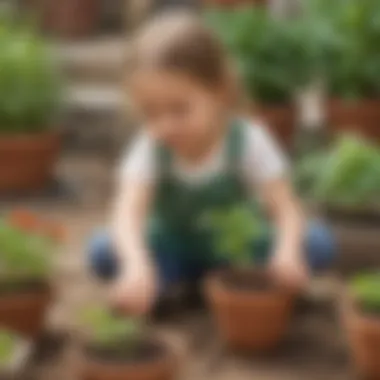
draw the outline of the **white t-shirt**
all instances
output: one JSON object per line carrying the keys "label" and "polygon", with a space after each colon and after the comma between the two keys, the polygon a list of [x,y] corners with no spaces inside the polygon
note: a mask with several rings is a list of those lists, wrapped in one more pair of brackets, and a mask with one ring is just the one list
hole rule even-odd
{"label": "white t-shirt", "polygon": [[[246,181],[247,185],[259,185],[267,181],[280,178],[286,175],[288,165],[285,157],[278,145],[267,130],[263,126],[246,122],[243,132],[243,145],[241,155],[241,177]],[[119,170],[119,175],[124,179],[149,183],[153,183],[157,178],[159,169],[157,159],[155,142],[148,134],[143,133],[134,141],[127,153],[123,156]],[[224,171],[228,162],[228,155],[226,149],[226,140],[222,144],[218,144],[203,161],[195,166],[190,166],[184,162],[178,157],[174,157],[173,164],[173,175],[190,186],[196,186]]]}

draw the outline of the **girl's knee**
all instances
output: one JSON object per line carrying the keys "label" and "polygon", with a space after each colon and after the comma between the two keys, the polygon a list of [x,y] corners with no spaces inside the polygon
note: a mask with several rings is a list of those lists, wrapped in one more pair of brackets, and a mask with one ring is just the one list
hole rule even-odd
{"label": "girl's knee", "polygon": [[115,277],[117,272],[117,261],[115,253],[113,249],[111,240],[109,235],[105,232],[97,232],[90,240],[88,250],[88,254],[89,264],[92,271],[96,276],[104,280],[109,280]]}
{"label": "girl's knee", "polygon": [[306,246],[307,256],[311,269],[316,270],[321,270],[329,268],[332,264],[336,256],[336,242],[333,234],[331,230],[326,225],[321,222],[312,222],[308,228],[306,242]]}

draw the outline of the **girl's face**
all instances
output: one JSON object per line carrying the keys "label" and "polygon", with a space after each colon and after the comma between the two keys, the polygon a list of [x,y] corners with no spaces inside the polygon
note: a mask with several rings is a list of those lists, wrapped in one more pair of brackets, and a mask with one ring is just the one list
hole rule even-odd
{"label": "girl's face", "polygon": [[132,80],[132,102],[143,122],[156,139],[176,150],[185,153],[190,153],[197,149],[201,148],[203,142],[208,141],[215,134],[223,120],[222,116],[226,111],[225,97],[222,90],[210,89],[195,79],[183,74],[171,73],[164,71],[145,71],[134,73]]}

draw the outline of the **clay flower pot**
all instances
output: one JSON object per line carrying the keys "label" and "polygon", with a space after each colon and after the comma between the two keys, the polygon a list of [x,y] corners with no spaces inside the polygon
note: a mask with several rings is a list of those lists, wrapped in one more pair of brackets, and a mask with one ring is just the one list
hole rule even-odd
{"label": "clay flower pot", "polygon": [[366,137],[380,142],[380,99],[364,99],[357,101],[346,101],[338,99],[333,99],[329,101],[327,108],[327,120],[333,133],[344,131],[353,131]]}
{"label": "clay flower pot", "polygon": [[380,315],[370,314],[363,312],[352,296],[346,293],[343,303],[343,320],[352,353],[354,364],[359,375],[369,379],[376,379],[380,378]]}
{"label": "clay flower pot", "polygon": [[280,143],[289,148],[293,142],[295,134],[295,130],[297,114],[296,109],[293,105],[289,104],[279,105],[269,105],[259,104],[252,107],[254,119],[260,121],[271,130]]}
{"label": "clay flower pot", "polygon": [[43,20],[43,25],[47,31],[60,37],[69,38],[79,38],[89,36],[95,32],[100,19],[101,5],[100,0],[66,0],[62,1],[50,0],[35,0],[39,1]]}
{"label": "clay flower pot", "polygon": [[52,178],[55,163],[59,152],[60,142],[60,138],[58,134],[54,133],[42,133],[44,134],[26,135],[0,135],[0,193],[25,192],[40,190],[45,187]]}
{"label": "clay flower pot", "polygon": [[254,270],[241,271],[227,270],[212,274],[207,279],[205,285],[205,291],[221,336],[230,348],[238,350],[264,352],[272,350],[280,343],[287,331],[292,314],[294,301],[294,295],[273,285],[267,273]]}
{"label": "clay flower pot", "polygon": [[19,286],[8,289],[0,285],[0,326],[14,331],[20,335],[28,337],[36,337],[42,332],[45,321],[45,316],[51,300],[51,288],[44,282],[37,282],[24,283]]}
{"label": "clay flower pot", "polygon": [[82,380],[171,380],[175,378],[177,364],[174,356],[168,348],[163,344],[151,341],[142,344],[132,352],[125,352],[123,355],[123,350],[114,352],[109,350],[103,350],[90,345],[85,348],[84,353],[84,359],[81,366],[80,374]]}

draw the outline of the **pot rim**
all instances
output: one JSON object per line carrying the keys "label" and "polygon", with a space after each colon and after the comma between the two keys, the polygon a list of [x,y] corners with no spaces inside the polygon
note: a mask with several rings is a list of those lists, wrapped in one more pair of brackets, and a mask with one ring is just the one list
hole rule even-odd
{"label": "pot rim", "polygon": [[252,275],[258,274],[265,277],[272,277],[268,269],[251,267],[242,269],[230,267],[230,268],[223,269],[212,272],[205,277],[204,286],[206,293],[216,292],[227,294],[243,301],[250,301],[254,298],[283,297],[293,297],[294,293],[290,289],[286,289],[279,286],[275,286],[267,290],[243,290],[233,289],[221,281],[221,277],[227,273],[230,273],[234,271],[245,273],[252,273]]}
{"label": "pot rim", "polygon": [[91,342],[83,342],[82,347],[84,366],[88,368],[94,367],[100,370],[123,372],[134,371],[132,372],[141,371],[152,370],[156,368],[167,367],[174,367],[176,362],[176,356],[170,346],[161,340],[153,338],[148,341],[158,344],[162,355],[156,356],[152,359],[141,361],[135,363],[131,362],[121,363],[123,362],[110,361],[100,358],[96,358],[88,354],[86,348],[91,346]]}
{"label": "pot rim", "polygon": [[44,139],[49,138],[57,138],[61,137],[62,133],[60,130],[58,130],[52,129],[54,130],[49,129],[44,131],[32,133],[23,132],[19,133],[1,133],[0,131],[0,140],[3,141],[32,141]]}

